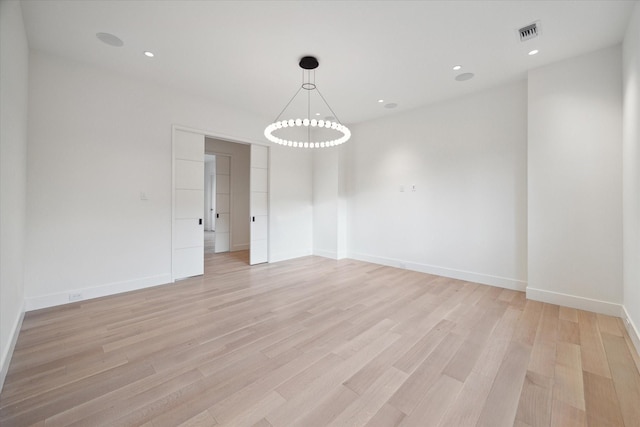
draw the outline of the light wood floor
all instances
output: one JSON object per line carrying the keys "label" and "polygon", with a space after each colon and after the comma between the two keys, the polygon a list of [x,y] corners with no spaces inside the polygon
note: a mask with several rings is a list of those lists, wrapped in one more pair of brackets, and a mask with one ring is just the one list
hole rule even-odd
{"label": "light wood floor", "polygon": [[246,252],[207,256],[205,276],[140,291],[27,313],[0,400],[1,426],[123,425],[166,426],[394,426],[640,426],[640,389],[639,360],[619,319],[527,300],[523,293],[350,260],[338,261],[312,257],[248,268]]}

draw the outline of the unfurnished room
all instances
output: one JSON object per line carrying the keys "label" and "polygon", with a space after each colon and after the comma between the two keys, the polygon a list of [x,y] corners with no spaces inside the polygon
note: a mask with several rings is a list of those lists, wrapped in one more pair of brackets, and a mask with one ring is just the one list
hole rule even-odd
{"label": "unfurnished room", "polygon": [[462,427],[611,426],[640,427],[640,0],[370,1],[0,0],[0,426],[19,426]]}

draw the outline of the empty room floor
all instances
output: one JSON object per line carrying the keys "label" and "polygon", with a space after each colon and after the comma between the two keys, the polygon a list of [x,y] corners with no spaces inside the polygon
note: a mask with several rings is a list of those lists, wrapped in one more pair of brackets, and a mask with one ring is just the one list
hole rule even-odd
{"label": "empty room floor", "polygon": [[638,426],[640,422],[640,362],[620,319],[524,299],[524,293],[356,261],[311,257],[249,267],[247,251],[206,256],[205,275],[162,286],[26,313],[0,400],[0,425],[5,426],[121,425],[168,426],[385,426]]}

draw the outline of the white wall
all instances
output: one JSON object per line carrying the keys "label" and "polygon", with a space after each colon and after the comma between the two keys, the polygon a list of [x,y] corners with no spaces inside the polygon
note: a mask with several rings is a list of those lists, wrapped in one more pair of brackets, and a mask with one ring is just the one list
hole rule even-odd
{"label": "white wall", "polygon": [[348,181],[348,149],[352,144],[347,144],[335,148],[313,151],[313,254],[334,259],[341,259],[348,256],[347,246],[349,230],[348,225],[348,196],[347,191]]}
{"label": "white wall", "polygon": [[[277,145],[270,146],[269,189],[269,262],[275,262],[287,259],[310,255],[312,251],[313,227],[313,198],[312,194],[313,182],[312,172],[313,168],[312,150],[294,149]],[[274,234],[273,230],[287,231]]]}
{"label": "white wall", "polygon": [[28,59],[28,45],[24,26],[20,2],[3,0],[0,4],[0,391],[3,385],[23,315],[25,242],[27,146]]}
{"label": "white wall", "polygon": [[[32,51],[30,67],[27,227],[27,258],[25,288],[27,308],[31,309],[68,302],[68,292],[79,290],[86,298],[170,281],[171,231],[171,124],[202,130],[208,134],[227,140],[253,142],[263,142],[263,125],[269,121],[216,103],[144,81]],[[312,193],[310,157],[300,152],[272,150],[273,180],[279,186],[271,205],[271,213],[275,218],[286,217],[288,222],[272,221],[270,228],[272,248],[285,257],[281,242],[286,242],[287,254],[309,253],[312,240],[300,236],[300,230],[311,230],[310,202]],[[140,191],[146,192],[148,201],[140,201]],[[295,173],[295,180],[288,179],[291,172]]]}
{"label": "white wall", "polygon": [[528,257],[529,279],[527,296],[539,300],[618,315],[622,301],[622,178],[621,174],[622,144],[622,76],[620,47],[616,46],[540,68],[529,72],[528,81],[528,197],[529,239]]}
{"label": "white wall", "polygon": [[635,338],[636,347],[640,353],[640,342],[639,338],[640,324],[640,2],[635,7],[623,44],[623,92],[624,105],[623,128],[623,227],[624,231],[623,244],[623,280],[624,304],[628,317],[633,324],[631,336]]}
{"label": "white wall", "polygon": [[338,192],[339,170],[339,147],[321,150],[314,150],[313,155],[313,247],[314,255],[337,259],[338,231],[338,204],[339,196]]}
{"label": "white wall", "polygon": [[231,234],[230,251],[236,251],[249,249],[250,243],[250,226],[249,219],[250,211],[249,207],[250,177],[250,146],[245,144],[235,143],[208,138],[205,138],[205,152],[213,154],[227,154],[231,157],[230,172],[231,212]]}
{"label": "white wall", "polygon": [[[351,231],[348,245],[351,257],[515,289],[524,289],[527,277],[526,254],[526,82],[519,81],[510,84],[425,108],[354,126],[347,169],[352,176],[347,178],[349,199],[348,214]],[[415,183],[416,191],[410,189]]]}

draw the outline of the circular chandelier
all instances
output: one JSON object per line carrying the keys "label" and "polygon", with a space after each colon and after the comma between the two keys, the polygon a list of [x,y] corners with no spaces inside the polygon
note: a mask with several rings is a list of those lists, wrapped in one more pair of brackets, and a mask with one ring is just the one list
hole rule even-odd
{"label": "circular chandelier", "polygon": [[[315,57],[307,56],[300,60],[299,65],[303,70],[303,81],[301,86],[274,121],[265,128],[264,135],[271,142],[290,147],[299,148],[324,148],[337,146],[349,140],[351,136],[350,130],[338,120],[336,115],[320,92],[315,83],[315,70],[312,82],[311,77],[311,71],[317,69],[319,62]],[[307,91],[307,118],[302,118],[279,120],[291,103],[303,89]],[[316,91],[324,103],[334,116],[323,120],[311,119],[311,91]],[[280,133],[284,130],[298,128],[306,129],[306,141],[302,141],[297,138],[287,137],[283,138],[273,134],[276,132]],[[328,138],[319,140],[312,140],[311,133],[313,129],[322,130],[327,130],[337,134],[335,139]]]}

